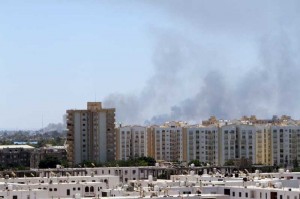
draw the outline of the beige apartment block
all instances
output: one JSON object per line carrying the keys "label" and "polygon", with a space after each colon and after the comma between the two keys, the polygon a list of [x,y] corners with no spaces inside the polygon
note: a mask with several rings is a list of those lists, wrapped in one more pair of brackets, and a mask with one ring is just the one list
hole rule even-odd
{"label": "beige apartment block", "polygon": [[115,108],[103,109],[101,102],[87,102],[87,110],[67,110],[67,145],[68,161],[71,166],[75,165],[80,164],[85,161],[89,161],[97,163],[115,160],[116,152],[115,146],[116,142],[115,123]]}
{"label": "beige apartment block", "polygon": [[256,126],[255,124],[256,130],[256,163],[259,164],[268,165],[272,165],[271,159],[272,154],[271,143],[271,125],[269,124],[257,124]]}
{"label": "beige apartment block", "polygon": [[167,122],[160,126],[151,126],[148,131],[148,139],[150,139],[150,142],[148,142],[148,147],[149,155],[153,157],[157,160],[172,161],[183,161],[183,128],[187,124],[183,122]]}

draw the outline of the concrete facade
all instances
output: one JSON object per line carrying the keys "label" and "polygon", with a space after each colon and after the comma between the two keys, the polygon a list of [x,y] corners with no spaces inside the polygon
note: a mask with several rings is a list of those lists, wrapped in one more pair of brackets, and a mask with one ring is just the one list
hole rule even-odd
{"label": "concrete facade", "polygon": [[90,161],[95,163],[108,161],[115,160],[116,152],[115,146],[116,142],[115,123],[115,108],[106,109],[102,108],[102,104],[99,102],[87,102],[87,110],[67,110],[67,129],[68,161],[70,165],[80,164],[85,161]]}
{"label": "concrete facade", "polygon": [[124,126],[126,127],[121,127],[116,129],[117,135],[117,142],[116,149],[117,153],[116,159],[119,160],[128,160],[129,158],[142,157],[146,157],[148,156],[147,149],[148,151],[147,144],[147,129],[146,127],[138,126]]}

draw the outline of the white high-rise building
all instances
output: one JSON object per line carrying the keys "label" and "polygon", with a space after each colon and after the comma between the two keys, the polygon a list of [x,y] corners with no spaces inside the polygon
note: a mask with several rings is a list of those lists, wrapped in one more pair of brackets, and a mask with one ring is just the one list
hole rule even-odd
{"label": "white high-rise building", "polygon": [[220,127],[219,143],[219,163],[220,165],[224,165],[227,161],[231,160],[235,160],[238,157],[236,153],[236,146],[238,142],[237,138],[236,125],[234,124],[226,124]]}
{"label": "white high-rise building", "polygon": [[147,129],[146,127],[138,126],[123,126],[125,127],[121,127],[117,128],[117,154],[116,152],[117,159],[122,160],[127,160],[130,158],[140,157],[144,157],[148,156],[147,147]]}
{"label": "white high-rise building", "polygon": [[255,125],[245,124],[237,124],[236,126],[237,134],[236,155],[236,159],[240,160],[242,159],[246,159],[250,161],[248,162],[256,163],[256,129]]}
{"label": "white high-rise building", "polygon": [[186,157],[186,161],[188,162],[192,160],[199,160],[200,162],[214,164],[212,165],[217,165],[219,164],[218,155],[219,146],[219,142],[218,138],[219,134],[218,126],[216,125],[203,126],[201,125],[195,125],[191,126],[185,127],[186,133],[186,143],[187,149],[185,150],[187,154]]}
{"label": "white high-rise building", "polygon": [[295,160],[299,160],[300,158],[300,127],[297,125],[272,125],[271,128],[271,136],[272,142],[271,140],[272,152],[272,164],[275,165],[283,166],[292,165]]}

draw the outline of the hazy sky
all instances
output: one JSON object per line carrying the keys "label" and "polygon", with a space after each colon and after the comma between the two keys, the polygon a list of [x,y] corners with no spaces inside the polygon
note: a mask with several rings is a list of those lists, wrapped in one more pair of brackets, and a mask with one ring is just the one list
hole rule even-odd
{"label": "hazy sky", "polygon": [[44,124],[62,122],[62,116],[67,109],[85,109],[87,101],[103,101],[106,106],[117,107],[117,122],[137,124],[162,122],[166,120],[181,120],[197,122],[212,115],[225,119],[230,119],[252,114],[269,118],[276,114],[287,114],[300,119],[300,54],[300,0],[284,1],[277,0],[261,1],[247,1],[233,0],[225,1],[203,0],[128,1],[74,0],[12,1],[0,1],[0,129],[41,129],[43,119]]}

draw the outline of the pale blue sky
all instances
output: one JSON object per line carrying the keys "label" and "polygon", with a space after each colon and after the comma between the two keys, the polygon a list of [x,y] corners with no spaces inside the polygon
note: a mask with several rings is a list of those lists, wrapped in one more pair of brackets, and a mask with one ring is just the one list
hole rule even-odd
{"label": "pale blue sky", "polygon": [[52,122],[60,122],[66,109],[73,108],[84,108],[86,101],[94,100],[96,95],[97,100],[101,100],[107,94],[119,91],[126,92],[135,92],[140,90],[151,70],[151,60],[152,46],[149,31],[153,15],[151,13],[146,15],[143,10],[137,10],[128,5],[120,7],[116,4],[103,1],[54,1],[14,1],[0,2],[0,82],[1,93],[0,106],[0,128],[36,128],[41,127],[43,114],[45,124]]}
{"label": "pale blue sky", "polygon": [[274,114],[287,114],[299,118],[300,79],[294,75],[300,73],[299,41],[300,29],[300,4],[298,0],[280,1],[281,0],[249,1],[231,0],[225,1],[199,0],[165,0],[159,1],[141,0],[120,1],[84,0],[26,0],[0,1],[0,129],[39,129],[42,125],[42,115],[44,124],[61,122],[66,109],[84,109],[87,101],[98,100],[117,108],[117,121],[121,122],[142,124],[146,120],[153,122],[175,119],[197,122],[213,114],[219,117],[235,118],[248,114],[256,114],[262,117],[270,117]]}

